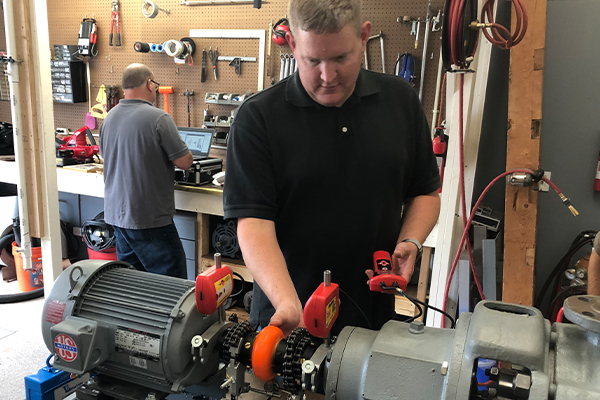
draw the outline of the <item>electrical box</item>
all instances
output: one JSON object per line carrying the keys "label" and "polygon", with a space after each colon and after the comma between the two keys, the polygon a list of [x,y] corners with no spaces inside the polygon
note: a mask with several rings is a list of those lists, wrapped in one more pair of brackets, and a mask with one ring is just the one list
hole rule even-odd
{"label": "electrical box", "polygon": [[54,102],[67,103],[87,102],[85,83],[85,66],[83,61],[55,60],[51,60],[52,90]]}

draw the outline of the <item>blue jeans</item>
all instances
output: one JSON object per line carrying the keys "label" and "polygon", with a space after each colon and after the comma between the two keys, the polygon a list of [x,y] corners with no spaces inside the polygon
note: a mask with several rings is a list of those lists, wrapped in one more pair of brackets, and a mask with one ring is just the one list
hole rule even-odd
{"label": "blue jeans", "polygon": [[187,278],[186,259],[183,247],[175,225],[172,223],[169,225],[157,228],[139,229],[129,229],[114,227],[116,238],[116,247],[118,260],[126,262],[130,264],[138,270],[181,278]]}

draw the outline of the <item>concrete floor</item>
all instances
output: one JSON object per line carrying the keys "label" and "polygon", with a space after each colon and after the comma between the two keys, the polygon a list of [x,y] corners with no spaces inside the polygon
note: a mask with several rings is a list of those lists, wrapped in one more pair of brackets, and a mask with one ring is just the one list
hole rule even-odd
{"label": "concrete floor", "polygon": [[[24,377],[36,372],[45,365],[46,359],[50,353],[44,344],[41,333],[41,314],[45,298],[40,298],[18,303],[6,304],[0,304],[0,400],[22,400],[26,398]],[[0,278],[0,294],[19,293],[17,282],[5,283]]]}

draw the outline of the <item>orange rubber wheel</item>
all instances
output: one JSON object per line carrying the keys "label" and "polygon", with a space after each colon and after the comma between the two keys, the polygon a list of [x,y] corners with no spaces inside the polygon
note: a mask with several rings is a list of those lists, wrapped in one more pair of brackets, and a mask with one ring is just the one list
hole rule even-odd
{"label": "orange rubber wheel", "polygon": [[262,381],[271,381],[275,376],[272,366],[272,362],[277,346],[284,337],[283,333],[279,327],[269,325],[261,330],[255,339],[252,349],[252,366],[255,376]]}

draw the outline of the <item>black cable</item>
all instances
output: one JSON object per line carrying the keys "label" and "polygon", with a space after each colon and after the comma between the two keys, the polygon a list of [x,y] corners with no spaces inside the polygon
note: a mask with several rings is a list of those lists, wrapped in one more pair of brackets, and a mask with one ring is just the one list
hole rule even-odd
{"label": "black cable", "polygon": [[443,311],[442,310],[430,305],[410,296],[403,290],[399,288],[395,288],[381,287],[384,289],[389,290],[394,289],[414,304],[415,302],[425,307],[441,313],[449,319],[450,319],[451,323],[451,329],[455,329],[455,320],[447,312]]}
{"label": "black cable", "polygon": [[[116,245],[116,238],[113,227],[104,221],[104,212],[102,211],[91,220],[84,222],[81,227],[82,235],[87,246],[94,251],[99,252],[105,251]],[[101,234],[99,243],[91,239],[91,237],[97,229]],[[107,236],[104,236],[106,231]]]}
{"label": "black cable", "polygon": [[414,302],[410,299],[408,297],[404,296],[406,298],[414,305],[416,306],[419,311],[418,315],[412,317],[402,322],[408,323],[410,323],[412,322],[423,315],[423,310],[422,308],[418,303]]}
{"label": "black cable", "polygon": [[[589,243],[593,242],[593,238],[589,237],[587,232],[590,231],[586,231],[579,234],[577,238],[574,240],[566,254],[562,257],[548,276],[542,287],[534,304],[535,308],[540,308],[549,288],[551,284],[556,278],[561,271],[564,267],[566,262],[568,266],[568,263],[575,253],[585,245]],[[584,240],[580,241],[582,237]]]}
{"label": "black cable", "polygon": [[350,295],[348,295],[345,291],[340,288],[340,292],[346,296],[356,307],[360,312],[364,318],[367,323],[369,329],[372,329],[370,321],[365,313],[361,308],[353,299]]}
{"label": "black cable", "polygon": [[244,290],[246,282],[242,275],[236,272],[232,271],[232,274],[239,278],[242,282],[242,286],[240,290],[236,293],[232,295],[230,295],[230,299],[231,297],[232,299],[240,295]]}
{"label": "black cable", "polygon": [[570,286],[561,290],[556,295],[551,301],[549,307],[548,307],[546,316],[550,316],[555,305],[557,301],[567,293],[580,291],[582,293],[571,293],[571,295],[587,294],[587,285],[581,285],[579,286]]}

